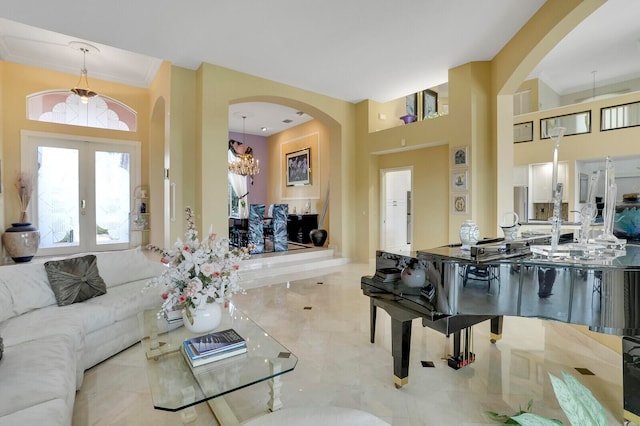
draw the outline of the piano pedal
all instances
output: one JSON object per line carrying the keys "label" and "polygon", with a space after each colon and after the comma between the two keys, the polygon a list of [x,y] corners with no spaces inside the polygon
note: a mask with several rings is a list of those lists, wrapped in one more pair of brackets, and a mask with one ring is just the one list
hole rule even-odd
{"label": "piano pedal", "polygon": [[471,352],[467,354],[466,359],[463,353],[461,353],[457,356],[452,356],[447,359],[448,366],[453,369],[457,370],[475,361],[475,354]]}

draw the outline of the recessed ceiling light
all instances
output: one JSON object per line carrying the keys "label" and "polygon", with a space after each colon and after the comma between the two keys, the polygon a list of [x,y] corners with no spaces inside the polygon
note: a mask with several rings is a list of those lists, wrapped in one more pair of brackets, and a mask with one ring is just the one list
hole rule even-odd
{"label": "recessed ceiling light", "polygon": [[268,130],[267,127],[261,127],[261,131],[264,132],[266,132]]}
{"label": "recessed ceiling light", "polygon": [[288,124],[293,122],[293,120],[289,119],[285,119],[283,120],[282,121],[282,122]]}
{"label": "recessed ceiling light", "polygon": [[304,112],[300,111],[298,111],[295,113],[299,116],[305,115],[304,114]]}

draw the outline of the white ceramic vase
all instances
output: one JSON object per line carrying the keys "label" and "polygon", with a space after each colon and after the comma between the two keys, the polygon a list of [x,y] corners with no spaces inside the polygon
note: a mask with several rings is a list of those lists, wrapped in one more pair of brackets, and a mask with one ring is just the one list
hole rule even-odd
{"label": "white ceramic vase", "polygon": [[220,325],[222,313],[222,306],[218,303],[207,303],[205,298],[200,298],[196,307],[194,308],[186,306],[182,314],[184,326],[190,331],[194,333],[206,333],[214,330]]}
{"label": "white ceramic vase", "polygon": [[465,246],[475,245],[479,240],[479,236],[480,232],[478,227],[473,220],[467,220],[461,225],[459,233],[461,242]]}

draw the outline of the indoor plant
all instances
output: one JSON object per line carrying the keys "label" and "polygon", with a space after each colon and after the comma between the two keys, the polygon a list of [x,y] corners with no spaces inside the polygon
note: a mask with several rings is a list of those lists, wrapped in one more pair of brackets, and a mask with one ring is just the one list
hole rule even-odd
{"label": "indoor plant", "polygon": [[162,294],[163,299],[162,310],[166,313],[181,308],[184,323],[187,328],[195,332],[205,332],[216,328],[220,321],[221,310],[220,305],[230,298],[233,294],[240,290],[238,279],[239,262],[249,257],[249,248],[235,248],[230,250],[228,239],[218,236],[210,230],[206,238],[200,241],[193,219],[195,215],[189,206],[185,209],[187,225],[184,242],[178,239],[171,251],[149,246],[151,250],[161,253],[163,262],[169,266],[160,276],[150,281],[149,286],[164,285],[165,289]]}
{"label": "indoor plant", "polygon": [[[563,380],[549,373],[549,376],[558,402],[568,419],[571,425],[578,426],[603,426],[609,424],[603,407],[595,398],[591,392],[574,377],[562,371]],[[504,424],[517,424],[528,426],[563,425],[563,423],[556,419],[551,419],[529,412],[531,411],[532,401],[530,401],[526,410],[521,410],[517,413],[511,416],[501,415],[491,411],[484,412],[492,419]]]}

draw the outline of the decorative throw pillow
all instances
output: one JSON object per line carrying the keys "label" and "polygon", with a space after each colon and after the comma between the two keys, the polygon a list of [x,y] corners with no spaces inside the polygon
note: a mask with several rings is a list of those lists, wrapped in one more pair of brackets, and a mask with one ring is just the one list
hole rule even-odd
{"label": "decorative throw pillow", "polygon": [[96,255],[87,255],[82,257],[70,258],[58,261],[51,261],[45,262],[44,266],[52,289],[54,293],[59,306],[63,306],[89,299],[106,293],[106,284],[99,274],[97,263]]}

